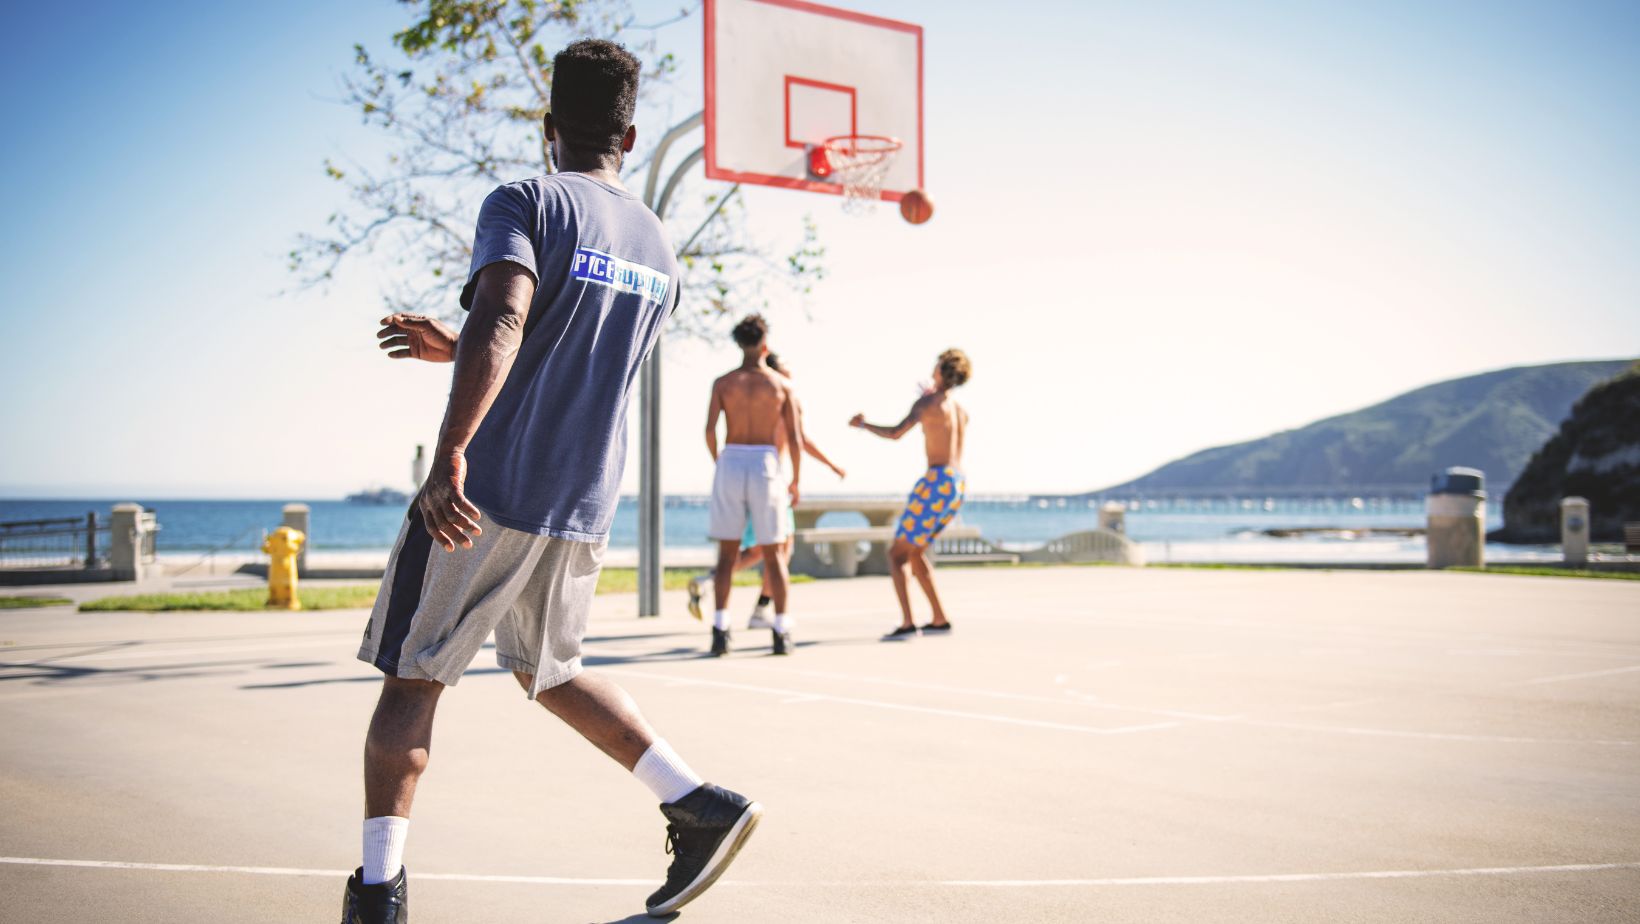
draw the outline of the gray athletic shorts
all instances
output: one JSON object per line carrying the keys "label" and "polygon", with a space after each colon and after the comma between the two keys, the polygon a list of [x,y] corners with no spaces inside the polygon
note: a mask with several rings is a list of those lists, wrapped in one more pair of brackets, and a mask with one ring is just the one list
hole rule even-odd
{"label": "gray athletic shorts", "polygon": [[357,657],[389,675],[405,679],[433,680],[453,687],[493,631],[496,639],[496,660],[499,667],[535,675],[530,695],[571,680],[581,672],[581,646],[606,544],[565,540],[504,528],[485,518],[472,548],[447,552],[426,533],[420,511],[412,507],[393,551]]}
{"label": "gray athletic shorts", "polygon": [[740,540],[749,527],[756,545],[778,544],[787,537],[788,486],[781,472],[779,456],[775,446],[763,445],[729,444],[719,454],[714,479],[708,525],[708,538],[721,541]]}

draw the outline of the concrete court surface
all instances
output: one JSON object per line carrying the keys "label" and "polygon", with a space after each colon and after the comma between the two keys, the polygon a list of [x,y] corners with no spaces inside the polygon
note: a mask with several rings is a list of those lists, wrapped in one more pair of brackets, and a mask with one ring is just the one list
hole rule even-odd
{"label": "concrete court surface", "polygon": [[[886,578],[797,585],[800,649],[791,659],[770,658],[766,633],[736,632],[742,649],[721,662],[701,657],[707,634],[669,593],[665,618],[637,621],[632,596],[601,597],[586,647],[589,662],[627,686],[660,729],[704,775],[765,802],[767,818],[727,877],[680,916],[692,922],[883,921],[1633,921],[1640,918],[1640,582],[1426,573],[1204,571],[1068,568],[941,571],[956,635],[897,644],[876,641],[896,618]],[[374,670],[351,659],[365,614],[81,614],[62,609],[0,612],[0,921],[336,922],[344,873],[357,864],[361,739],[378,684]],[[662,821],[646,790],[520,693],[485,652],[443,701],[430,769],[419,795],[407,853],[415,922],[634,921],[665,867]],[[741,622],[752,598],[740,588],[731,606]]]}

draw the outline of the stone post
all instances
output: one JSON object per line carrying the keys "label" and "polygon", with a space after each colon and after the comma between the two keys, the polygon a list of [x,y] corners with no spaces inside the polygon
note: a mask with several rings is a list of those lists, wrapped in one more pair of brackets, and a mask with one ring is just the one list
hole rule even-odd
{"label": "stone post", "polygon": [[[283,506],[283,517],[281,525],[289,527],[301,533],[306,537],[311,537],[310,522],[310,509],[307,504],[291,503]],[[311,544],[311,540],[303,543],[296,558],[298,575],[307,572],[306,556]]]}
{"label": "stone post", "polygon": [[1589,502],[1584,497],[1565,497],[1561,502],[1561,536],[1564,564],[1570,567],[1582,567],[1587,565],[1590,528]]}
{"label": "stone post", "polygon": [[1098,519],[1098,524],[1101,529],[1105,529],[1125,534],[1125,516],[1126,508],[1125,504],[1115,501],[1110,501],[1103,504],[1100,509]]}
{"label": "stone post", "polygon": [[1485,505],[1484,474],[1477,469],[1454,467],[1434,476],[1430,493],[1427,498],[1427,567],[1434,569],[1453,567],[1484,567]]}
{"label": "stone post", "polygon": [[111,539],[109,558],[113,581],[141,581],[144,576],[144,567],[142,554],[144,534],[143,509],[140,505],[132,503],[121,503],[113,506],[110,524]]}

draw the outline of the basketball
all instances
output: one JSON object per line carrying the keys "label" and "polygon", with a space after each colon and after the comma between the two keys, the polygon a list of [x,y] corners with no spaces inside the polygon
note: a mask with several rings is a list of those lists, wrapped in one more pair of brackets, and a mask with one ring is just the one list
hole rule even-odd
{"label": "basketball", "polygon": [[920,189],[912,189],[903,196],[899,204],[901,214],[905,221],[914,224],[921,224],[927,221],[932,217],[934,209],[931,201],[925,192]]}

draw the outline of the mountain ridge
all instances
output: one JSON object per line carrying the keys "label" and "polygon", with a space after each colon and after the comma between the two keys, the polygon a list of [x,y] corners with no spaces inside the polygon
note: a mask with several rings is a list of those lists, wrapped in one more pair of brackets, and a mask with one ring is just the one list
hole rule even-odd
{"label": "mountain ridge", "polygon": [[1504,527],[1491,538],[1511,542],[1554,542],[1560,538],[1560,502],[1567,496],[1581,496],[1590,502],[1590,537],[1595,542],[1621,542],[1624,523],[1640,520],[1640,362],[1598,384],[1579,399],[1555,435],[1536,452],[1503,499]]}
{"label": "mountain ridge", "polygon": [[1489,491],[1501,496],[1516,479],[1534,453],[1556,433],[1577,400],[1592,387],[1631,366],[1633,359],[1564,362],[1512,367],[1431,383],[1370,406],[1320,419],[1305,426],[1238,443],[1208,448],[1165,464],[1140,477],[1079,496],[1183,492],[1243,493],[1309,491],[1359,494],[1422,490],[1434,473],[1449,466],[1464,465],[1486,471]]}

